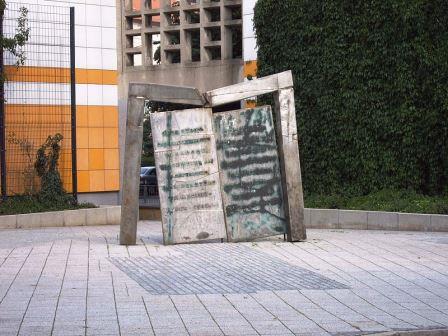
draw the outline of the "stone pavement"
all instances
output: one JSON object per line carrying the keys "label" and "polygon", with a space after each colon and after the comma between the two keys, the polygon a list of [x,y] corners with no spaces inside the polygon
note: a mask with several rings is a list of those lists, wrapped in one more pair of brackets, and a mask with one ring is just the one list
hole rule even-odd
{"label": "stone pavement", "polygon": [[231,244],[222,243],[166,246],[161,245],[161,225],[157,222],[140,222],[139,227],[139,246],[123,247],[117,244],[118,226],[47,228],[27,230],[0,230],[0,335],[205,335],[362,335],[397,330],[448,329],[448,234],[440,233],[328,230],[308,230],[309,241],[300,243],[285,243],[278,237],[253,243]]}

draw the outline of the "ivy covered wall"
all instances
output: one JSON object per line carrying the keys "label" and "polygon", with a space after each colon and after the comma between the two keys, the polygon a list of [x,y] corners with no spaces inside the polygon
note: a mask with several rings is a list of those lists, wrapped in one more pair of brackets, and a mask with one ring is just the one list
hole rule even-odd
{"label": "ivy covered wall", "polygon": [[409,188],[428,194],[440,194],[447,191],[448,175],[448,0],[258,0],[255,10],[254,18],[258,47],[258,77],[290,69],[294,72],[296,104],[304,188],[306,193],[325,193],[364,194],[384,188]]}

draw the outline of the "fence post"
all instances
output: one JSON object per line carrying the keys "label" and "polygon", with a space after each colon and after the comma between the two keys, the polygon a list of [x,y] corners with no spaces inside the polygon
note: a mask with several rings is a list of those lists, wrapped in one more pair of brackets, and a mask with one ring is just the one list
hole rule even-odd
{"label": "fence post", "polygon": [[70,7],[70,76],[71,104],[71,143],[72,165],[72,192],[75,199],[77,202],[77,161],[76,126],[76,87],[75,64],[75,7]]}
{"label": "fence post", "polygon": [[[0,170],[1,196],[4,201],[7,196],[6,192],[7,188],[6,183],[6,154],[5,119],[5,95],[4,91],[5,87],[4,62],[4,57],[3,48],[0,48],[0,74],[3,78],[0,81]],[[5,10],[3,9],[0,13],[0,37],[2,40],[4,35],[3,30],[3,25]]]}

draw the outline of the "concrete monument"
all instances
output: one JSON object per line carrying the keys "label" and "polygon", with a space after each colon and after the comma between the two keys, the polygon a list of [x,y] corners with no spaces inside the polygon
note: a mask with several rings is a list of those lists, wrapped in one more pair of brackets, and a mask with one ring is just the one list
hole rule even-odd
{"label": "concrete monument", "polygon": [[285,233],[285,219],[283,207],[283,197],[281,185],[281,178],[272,112],[270,106],[218,113],[214,115],[214,126],[216,134],[222,193],[227,226],[227,236],[229,241],[241,241],[253,239],[257,237],[271,236]]}
{"label": "concrete monument", "polygon": [[[201,95],[196,89],[152,84],[130,84],[129,89],[123,188],[122,218],[120,233],[120,244],[135,245],[138,210],[138,185],[142,130],[143,100],[184,104],[206,108],[156,113],[152,115],[153,130],[161,201],[164,242],[170,244],[225,237],[227,232],[227,241],[239,241],[286,232],[288,241],[306,240],[303,200],[292,76],[289,71],[207,92]],[[270,107],[224,112],[212,115],[210,108],[238,101],[267,93],[274,93],[275,104],[276,133]]]}
{"label": "concrete monument", "polygon": [[226,233],[223,212],[215,140],[212,128],[212,111],[208,108],[200,108],[186,110],[155,113],[151,114],[151,122],[159,190],[163,229],[164,243],[168,244],[197,241],[207,239],[221,239],[226,237]]}

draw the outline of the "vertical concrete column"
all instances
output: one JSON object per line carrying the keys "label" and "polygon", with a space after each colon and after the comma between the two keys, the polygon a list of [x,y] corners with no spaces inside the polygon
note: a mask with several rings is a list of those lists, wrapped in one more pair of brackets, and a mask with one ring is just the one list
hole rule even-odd
{"label": "vertical concrete column", "polygon": [[128,97],[128,103],[125,142],[124,164],[122,186],[122,207],[120,229],[120,245],[135,245],[136,241],[137,225],[139,213],[139,191],[140,175],[141,155],[143,135],[143,122],[144,102],[144,98]]}
{"label": "vertical concrete column", "polygon": [[124,3],[124,7],[125,11],[131,11],[132,9],[132,1],[134,0],[126,0],[122,3]]}
{"label": "vertical concrete column", "polygon": [[[275,103],[275,111],[277,123],[277,139],[280,161],[280,165],[285,213],[287,220],[287,237],[288,241],[298,241],[306,239],[306,231],[304,223],[304,207],[302,181],[301,175],[299,151],[295,109],[294,92],[293,87],[280,90],[274,93]],[[282,79],[281,75],[291,77],[290,73],[288,74],[279,74],[279,83]],[[292,82],[291,78],[287,79]]]}
{"label": "vertical concrete column", "polygon": [[201,63],[210,61],[210,58],[206,49],[205,46],[209,39],[205,29],[206,23],[208,23],[210,19],[206,11],[202,5],[200,8],[200,20],[201,24],[200,33],[200,51]]}
{"label": "vertical concrete column", "polygon": [[191,35],[187,32],[189,31],[181,29],[180,34],[181,38],[180,36],[181,42],[180,40],[181,46],[181,50],[180,48],[181,54],[181,63],[188,63],[192,61],[191,46]]}
{"label": "vertical concrete column", "polygon": [[190,35],[187,30],[184,29],[186,24],[188,24],[186,14],[184,10],[182,9],[184,9],[186,5],[186,1],[182,1],[181,3],[180,10],[180,28],[179,26],[180,34],[180,47],[181,59],[181,63],[186,63],[191,62],[192,57],[191,54],[191,40]]}
{"label": "vertical concrete column", "polygon": [[224,1],[222,1],[220,9],[221,11],[221,59],[223,60],[227,60],[232,58],[232,37],[231,30],[224,24],[230,19],[228,11],[229,11],[226,7]]}
{"label": "vertical concrete column", "polygon": [[164,65],[169,63],[166,58],[165,48],[167,44],[167,41],[165,33],[164,33],[168,26],[168,22],[166,14],[166,9],[170,7],[170,0],[160,0],[160,49],[161,65]]}
{"label": "vertical concrete column", "polygon": [[147,20],[146,16],[142,14],[142,22],[141,37],[141,41],[142,61],[142,65],[144,66],[148,66],[152,64],[151,54],[150,50],[150,42],[149,44],[146,37],[148,36],[144,33],[144,32],[147,25],[146,20]]}

